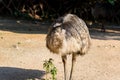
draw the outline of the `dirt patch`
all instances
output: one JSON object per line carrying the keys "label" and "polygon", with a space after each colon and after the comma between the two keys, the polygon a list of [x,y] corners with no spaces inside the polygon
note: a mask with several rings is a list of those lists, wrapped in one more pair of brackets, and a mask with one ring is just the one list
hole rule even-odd
{"label": "dirt patch", "polygon": [[[0,80],[28,80],[26,79],[40,80],[41,78],[45,78],[45,75],[43,67],[43,61],[47,59],[52,58],[54,59],[54,63],[58,70],[57,79],[59,80],[63,80],[63,67],[61,59],[59,55],[56,55],[49,52],[45,45],[45,39],[47,31],[48,28],[50,24],[48,23],[44,23],[40,22],[34,23],[29,21],[17,20],[6,19],[0,18]],[[109,30],[108,29],[106,33],[103,33],[98,30],[94,29],[90,29],[90,33],[92,38],[92,45],[90,51],[84,56],[79,56],[77,59],[76,69],[74,73],[74,80],[120,80],[120,32],[119,30]],[[71,60],[70,60],[71,55],[69,55],[68,58],[68,69],[70,68]]]}

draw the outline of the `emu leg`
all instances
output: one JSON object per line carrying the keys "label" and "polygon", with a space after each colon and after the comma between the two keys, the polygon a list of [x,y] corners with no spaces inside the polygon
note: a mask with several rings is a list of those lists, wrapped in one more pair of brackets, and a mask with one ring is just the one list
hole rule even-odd
{"label": "emu leg", "polygon": [[72,80],[74,68],[74,65],[76,61],[76,54],[72,54],[72,64],[71,69],[70,76],[69,80]]}
{"label": "emu leg", "polygon": [[66,64],[67,56],[65,55],[66,56],[62,56],[62,60],[64,68],[64,80],[67,80],[67,76],[65,75],[67,75]]}

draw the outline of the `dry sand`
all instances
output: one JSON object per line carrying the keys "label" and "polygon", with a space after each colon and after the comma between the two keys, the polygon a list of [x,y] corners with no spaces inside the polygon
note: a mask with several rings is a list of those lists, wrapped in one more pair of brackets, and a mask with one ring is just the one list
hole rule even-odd
{"label": "dry sand", "polygon": [[[45,71],[43,67],[44,60],[49,60],[47,59],[52,58],[54,59],[54,63],[58,70],[57,76],[57,80],[63,80],[63,66],[61,58],[59,55],[52,54],[46,47],[45,44],[45,39],[47,31],[48,25],[50,24],[39,23],[35,24],[31,22],[27,21],[19,20],[13,20],[0,18],[0,80],[41,80],[41,78],[45,78]],[[78,56],[77,59],[77,63],[75,67],[76,68],[74,74],[74,80],[120,80],[120,32],[117,28],[117,30],[108,30],[107,33],[103,33],[98,31],[94,29],[90,30],[90,32],[92,39],[92,45],[88,53],[84,56]],[[69,55],[68,58],[67,66],[70,71],[71,58],[71,55]]]}

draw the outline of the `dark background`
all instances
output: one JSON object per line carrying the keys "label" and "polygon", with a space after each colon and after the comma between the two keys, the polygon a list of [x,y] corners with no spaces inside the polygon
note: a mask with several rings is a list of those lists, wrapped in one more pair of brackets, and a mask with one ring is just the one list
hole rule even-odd
{"label": "dark background", "polygon": [[[105,10],[112,10],[110,11],[114,13],[112,13],[115,17],[116,15],[119,21],[120,17],[120,1],[118,0],[0,0],[0,15],[3,16],[11,16],[17,18],[33,19],[44,20],[52,20],[67,13],[73,13],[77,15],[83,19],[86,20],[92,20],[94,19],[92,14],[91,12],[91,8],[94,8],[96,4],[96,3],[100,3],[100,5],[103,5],[99,7]],[[108,15],[111,13],[108,11],[106,11]]]}

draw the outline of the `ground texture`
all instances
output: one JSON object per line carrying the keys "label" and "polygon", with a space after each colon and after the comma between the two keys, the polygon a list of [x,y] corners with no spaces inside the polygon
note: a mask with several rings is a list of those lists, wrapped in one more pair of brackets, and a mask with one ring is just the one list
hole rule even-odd
{"label": "ground texture", "polygon": [[[59,55],[52,54],[46,47],[45,44],[45,39],[48,27],[50,25],[49,23],[29,21],[21,20],[10,19],[10,18],[7,19],[0,17],[0,80],[41,80],[43,77],[45,80],[45,71],[43,67],[44,60],[49,60],[47,59],[52,58],[54,59],[54,63],[57,68],[57,80],[63,80],[63,66],[61,58]],[[76,69],[74,73],[74,80],[120,80],[120,28],[116,27],[116,29],[111,29],[113,30],[108,29],[106,33],[100,32],[99,29],[94,28],[90,28],[90,34],[92,38],[92,45],[88,53],[84,56],[78,56],[77,59],[77,63],[75,67]],[[70,70],[71,59],[71,55],[68,56],[67,66]],[[69,70],[68,70],[68,71],[69,74]]]}

